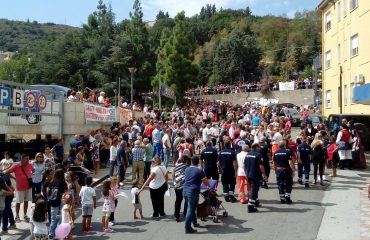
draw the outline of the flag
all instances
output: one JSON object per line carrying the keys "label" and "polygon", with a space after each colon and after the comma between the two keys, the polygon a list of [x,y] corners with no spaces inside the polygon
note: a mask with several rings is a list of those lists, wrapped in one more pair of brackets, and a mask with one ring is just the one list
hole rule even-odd
{"label": "flag", "polygon": [[167,97],[168,98],[175,99],[175,94],[174,90],[171,89],[171,88],[164,84],[160,82],[160,95],[163,96]]}

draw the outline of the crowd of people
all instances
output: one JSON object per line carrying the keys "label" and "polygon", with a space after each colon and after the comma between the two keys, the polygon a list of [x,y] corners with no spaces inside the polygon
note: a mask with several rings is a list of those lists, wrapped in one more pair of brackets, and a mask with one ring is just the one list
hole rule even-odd
{"label": "crowd of people", "polygon": [[[80,86],[77,90],[70,89],[67,93],[67,102],[82,102],[95,104],[99,104],[105,107],[109,107],[113,104],[111,98],[108,97],[105,92],[102,91],[98,92],[87,87],[83,90]],[[135,111],[141,111],[142,107],[137,101],[133,101],[133,104],[129,103],[129,101],[123,97],[119,97],[118,106],[122,107],[123,108],[131,108]]]}
{"label": "crowd of people", "polygon": [[[361,138],[353,127],[353,122],[342,121],[340,128],[328,129],[321,122],[315,129],[310,121],[305,121],[297,137],[292,136],[291,118],[278,108],[272,108],[254,103],[248,103],[243,106],[218,101],[192,100],[188,101],[184,107],[174,107],[170,112],[165,112],[160,109],[146,109],[146,117],[134,119],[124,124],[114,123],[108,131],[101,129],[93,131],[85,136],[76,135],[69,143],[71,150],[66,158],[64,148],[67,144],[61,138],[56,145],[51,147],[47,146],[30,161],[30,156],[23,154],[19,163],[14,163],[9,152],[4,153],[4,158],[0,163],[1,170],[0,185],[0,215],[3,235],[21,221],[19,213],[23,204],[23,221],[30,222],[31,233],[35,239],[56,239],[58,234],[65,233],[62,238],[73,239],[73,234],[79,234],[73,230],[76,217],[75,211],[80,207],[82,212],[82,229],[85,233],[91,231],[91,220],[93,215],[102,215],[102,230],[108,234],[114,231],[115,213],[123,184],[129,182],[132,186],[131,192],[133,208],[133,218],[143,218],[143,208],[147,211],[149,207],[142,204],[142,193],[148,186],[152,205],[152,218],[165,217],[164,198],[172,184],[176,197],[173,208],[175,221],[181,222],[181,206],[184,199],[185,233],[194,233],[199,226],[196,213],[201,185],[209,187],[211,180],[221,183],[224,200],[233,203],[238,202],[248,205],[248,213],[256,212],[261,205],[257,195],[261,187],[268,189],[271,169],[275,171],[278,188],[278,198],[282,204],[292,204],[293,177],[298,172],[297,182],[308,188],[313,184],[325,185],[325,167],[332,168],[332,177],[337,176],[337,163],[341,169],[357,166],[363,167],[365,162]],[[98,175],[101,167],[108,167],[110,178],[102,183],[102,189],[94,189],[92,175]],[[96,191],[101,191],[103,198],[102,213],[94,213],[97,204]],[[126,169],[132,165],[131,179],[126,179]],[[11,206],[14,195],[16,199],[15,218]],[[313,164],[313,182],[310,182],[311,164]],[[28,202],[32,202],[32,212],[28,214]],[[11,178],[15,179],[15,188],[12,184]],[[173,167],[171,175],[169,167]]]}
{"label": "crowd of people", "polygon": [[[190,97],[192,96],[207,95],[220,94],[241,93],[252,92],[256,92],[260,91],[263,85],[261,82],[250,82],[246,83],[224,84],[222,84],[212,87],[206,86],[202,86],[186,91],[186,96]],[[303,80],[294,80],[295,84],[294,85],[294,89],[312,89],[316,86],[313,80],[308,78]],[[269,91],[279,91],[279,82],[269,83]],[[321,79],[317,83],[317,88],[321,90]]]}

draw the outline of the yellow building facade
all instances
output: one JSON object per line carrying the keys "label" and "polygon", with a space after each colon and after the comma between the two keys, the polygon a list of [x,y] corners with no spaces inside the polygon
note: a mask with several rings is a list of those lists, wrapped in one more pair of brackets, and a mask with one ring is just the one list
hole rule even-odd
{"label": "yellow building facade", "polygon": [[323,63],[322,68],[323,92],[322,101],[323,115],[336,114],[340,113],[347,114],[370,114],[370,12],[370,0],[322,0],[316,8],[322,13],[322,55]]}

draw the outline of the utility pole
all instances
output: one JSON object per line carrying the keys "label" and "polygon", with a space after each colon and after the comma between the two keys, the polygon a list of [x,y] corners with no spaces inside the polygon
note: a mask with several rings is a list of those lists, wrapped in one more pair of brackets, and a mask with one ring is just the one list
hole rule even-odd
{"label": "utility pole", "polygon": [[133,84],[134,74],[135,74],[137,70],[138,69],[134,67],[130,67],[129,70],[131,74],[131,105],[133,108]]}

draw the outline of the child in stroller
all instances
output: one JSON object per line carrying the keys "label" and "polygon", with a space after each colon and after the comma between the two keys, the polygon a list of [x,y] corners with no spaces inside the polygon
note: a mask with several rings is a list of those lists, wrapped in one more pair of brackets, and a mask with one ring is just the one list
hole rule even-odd
{"label": "child in stroller", "polygon": [[201,186],[201,194],[204,199],[202,203],[198,205],[197,212],[197,216],[203,221],[205,221],[208,216],[212,216],[213,218],[213,222],[218,223],[219,223],[219,219],[217,215],[218,211],[223,210],[223,217],[227,217],[228,213],[222,204],[222,201],[218,199],[217,188],[218,182],[215,180],[209,180],[210,187],[209,188],[203,184]]}

